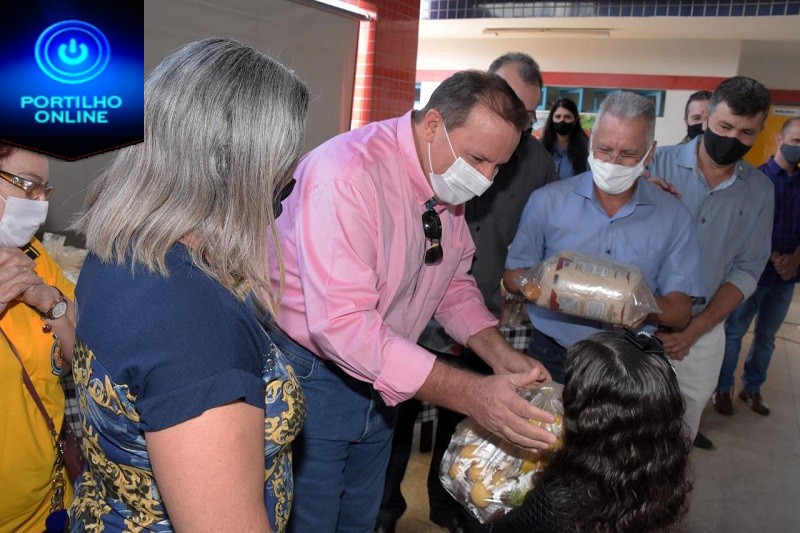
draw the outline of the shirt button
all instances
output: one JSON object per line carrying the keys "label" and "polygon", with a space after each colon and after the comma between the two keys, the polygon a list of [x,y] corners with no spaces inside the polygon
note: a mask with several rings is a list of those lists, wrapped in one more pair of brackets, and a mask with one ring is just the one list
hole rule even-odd
{"label": "shirt button", "polygon": [[610,248],[609,250],[608,248],[605,252],[606,254],[610,254],[611,252]]}
{"label": "shirt button", "polygon": [[478,232],[476,231],[480,231],[480,226],[478,225],[475,226],[475,231]]}
{"label": "shirt button", "polygon": [[704,223],[707,221],[705,220],[707,219],[703,218],[701,219],[701,223],[705,224]]}

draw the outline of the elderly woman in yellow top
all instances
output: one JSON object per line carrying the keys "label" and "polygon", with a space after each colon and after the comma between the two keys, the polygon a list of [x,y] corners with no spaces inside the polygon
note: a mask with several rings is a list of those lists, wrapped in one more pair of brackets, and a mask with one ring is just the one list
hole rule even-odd
{"label": "elderly woman in yellow top", "polygon": [[[50,191],[48,159],[42,155],[0,143],[0,330],[0,409],[3,422],[0,426],[0,532],[43,532],[47,516],[69,504],[73,491],[62,467],[55,471],[56,442],[43,415],[23,380],[23,367],[58,433],[64,421],[64,394],[59,382],[60,375],[68,370],[72,357],[74,330],[73,284],[66,279],[58,266],[34,235],[46,218]],[[55,492],[63,489],[61,503]]]}

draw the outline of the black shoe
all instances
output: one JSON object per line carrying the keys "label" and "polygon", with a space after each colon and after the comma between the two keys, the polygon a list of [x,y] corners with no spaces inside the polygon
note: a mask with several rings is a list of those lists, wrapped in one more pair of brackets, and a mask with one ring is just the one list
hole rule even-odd
{"label": "black shoe", "polygon": [[399,520],[399,517],[394,517],[379,516],[374,530],[375,533],[395,533],[397,521]]}
{"label": "black shoe", "polygon": [[702,433],[698,432],[693,442],[693,446],[697,448],[707,450],[711,450],[715,449],[714,444],[706,437]]}
{"label": "black shoe", "polygon": [[755,412],[763,416],[769,416],[770,410],[759,393],[751,393],[745,390],[741,390],[738,397],[743,401]]}
{"label": "black shoe", "polygon": [[732,400],[730,391],[715,391],[712,396],[712,402],[714,410],[721,414],[728,416],[733,415],[733,411]]}
{"label": "black shoe", "polygon": [[466,533],[465,524],[460,516],[456,515],[448,518],[441,519],[437,519],[432,516],[430,518],[433,523],[441,527],[447,529],[451,533]]}

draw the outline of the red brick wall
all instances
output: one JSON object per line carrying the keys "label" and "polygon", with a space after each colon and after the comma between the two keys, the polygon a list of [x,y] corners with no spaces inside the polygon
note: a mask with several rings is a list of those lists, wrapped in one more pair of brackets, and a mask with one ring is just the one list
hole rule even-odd
{"label": "red brick wall", "polygon": [[414,103],[420,0],[373,0],[369,2],[358,0],[346,0],[350,3],[377,14],[375,21],[361,22],[351,124],[353,128],[375,121],[402,115],[412,107]]}

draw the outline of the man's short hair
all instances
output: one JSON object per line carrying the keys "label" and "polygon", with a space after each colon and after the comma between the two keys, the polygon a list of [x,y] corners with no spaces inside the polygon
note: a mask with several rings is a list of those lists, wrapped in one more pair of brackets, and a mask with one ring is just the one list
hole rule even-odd
{"label": "man's short hair", "polygon": [[509,52],[499,57],[492,62],[488,70],[491,73],[495,73],[504,66],[511,64],[516,65],[518,74],[523,81],[530,84],[537,84],[540,88],[543,87],[543,80],[540,67],[536,61],[529,55],[521,52]]}
{"label": "man's short hair", "polygon": [[722,81],[714,91],[707,107],[707,114],[711,115],[718,104],[725,102],[734,115],[746,117],[753,117],[762,112],[766,115],[770,107],[771,99],[769,92],[761,83],[751,78],[743,76],[736,76]]}
{"label": "man's short hair", "polygon": [[800,121],[800,117],[789,117],[783,124],[781,128],[781,135],[782,137],[786,135],[786,133],[791,126],[792,123],[796,121]]}
{"label": "man's short hair", "polygon": [[653,143],[655,132],[655,107],[652,101],[645,97],[635,93],[626,91],[620,91],[608,94],[602,102],[599,108],[592,132],[594,136],[603,116],[607,113],[621,119],[631,120],[642,119],[646,121],[648,129],[647,144],[648,148]]}
{"label": "man's short hair", "polygon": [[688,119],[689,112],[689,108],[692,102],[699,101],[710,101],[713,92],[706,90],[701,90],[695,92],[690,95],[686,103],[685,108],[684,118]]}
{"label": "man's short hair", "polygon": [[476,70],[459,71],[443,81],[433,92],[427,104],[423,109],[413,112],[412,116],[415,122],[420,122],[430,110],[435,109],[443,116],[445,125],[450,131],[465,123],[471,111],[477,104],[481,104],[511,124],[521,132],[528,126],[530,119],[523,104],[505,80],[498,75]]}

